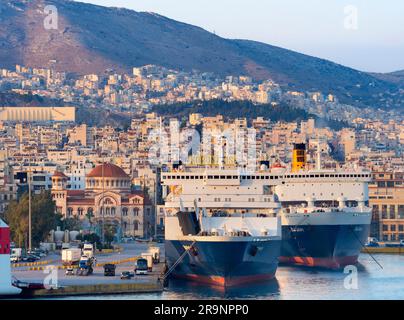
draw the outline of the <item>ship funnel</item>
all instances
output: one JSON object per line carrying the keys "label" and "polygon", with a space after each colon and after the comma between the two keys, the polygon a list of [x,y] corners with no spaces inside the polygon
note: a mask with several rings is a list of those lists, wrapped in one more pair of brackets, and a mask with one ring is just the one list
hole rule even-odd
{"label": "ship funnel", "polygon": [[297,172],[305,168],[306,164],[306,146],[305,142],[300,144],[294,144],[293,152],[292,157],[292,172]]}

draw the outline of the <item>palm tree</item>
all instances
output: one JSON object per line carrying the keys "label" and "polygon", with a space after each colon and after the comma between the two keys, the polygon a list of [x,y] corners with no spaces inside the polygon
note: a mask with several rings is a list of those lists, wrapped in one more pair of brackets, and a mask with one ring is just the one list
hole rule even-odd
{"label": "palm tree", "polygon": [[86,217],[88,220],[90,224],[90,231],[92,231],[92,225],[93,227],[92,218],[94,217],[93,210],[87,210]]}

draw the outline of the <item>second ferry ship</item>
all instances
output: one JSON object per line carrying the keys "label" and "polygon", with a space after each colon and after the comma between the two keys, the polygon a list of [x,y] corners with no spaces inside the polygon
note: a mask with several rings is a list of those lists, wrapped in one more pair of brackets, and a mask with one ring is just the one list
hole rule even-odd
{"label": "second ferry ship", "polygon": [[292,166],[289,171],[284,168],[278,168],[274,170],[282,175],[282,184],[275,187],[275,192],[282,205],[282,247],[280,261],[284,263],[336,269],[357,263],[359,254],[369,236],[371,220],[371,209],[368,205],[368,184],[371,179],[371,173],[360,169],[352,170],[321,170],[321,160],[318,153],[316,170],[306,170],[306,144],[296,144],[293,151]]}

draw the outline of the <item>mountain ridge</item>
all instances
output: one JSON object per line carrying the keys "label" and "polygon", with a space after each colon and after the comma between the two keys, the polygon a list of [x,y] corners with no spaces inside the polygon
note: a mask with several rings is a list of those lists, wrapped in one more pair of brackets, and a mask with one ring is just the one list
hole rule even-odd
{"label": "mountain ridge", "polygon": [[[219,75],[248,75],[257,80],[272,79],[284,87],[297,90],[320,91],[337,95],[340,101],[357,105],[386,104],[385,93],[395,93],[398,89],[398,83],[389,79],[359,71],[322,59],[256,41],[237,39],[227,39],[211,33],[200,27],[171,19],[155,13],[139,12],[123,8],[106,7],[73,1],[63,0],[9,0],[0,4],[0,64],[5,67],[11,67],[16,64],[20,64],[32,67],[47,67],[78,74],[94,73],[101,74],[109,68],[118,72],[130,72],[132,67],[150,64],[154,64],[178,70],[190,71],[195,70],[213,72]],[[43,23],[44,16],[43,9],[45,5],[56,5],[59,16],[59,26],[57,30],[45,30]]]}

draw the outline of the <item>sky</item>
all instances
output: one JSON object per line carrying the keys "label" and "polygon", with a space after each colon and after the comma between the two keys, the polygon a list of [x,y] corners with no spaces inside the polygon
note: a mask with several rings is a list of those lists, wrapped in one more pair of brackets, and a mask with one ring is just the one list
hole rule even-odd
{"label": "sky", "polygon": [[390,72],[404,69],[404,1],[399,0],[262,0],[81,0],[79,1],[106,6],[124,7],[138,11],[155,12],[173,19],[199,26],[222,37],[231,38],[256,40],[333,61],[362,71],[383,72]]}

